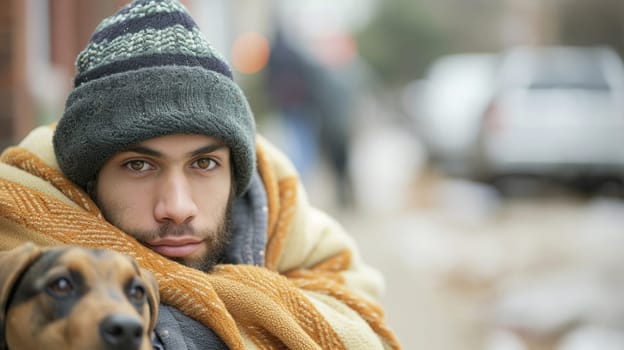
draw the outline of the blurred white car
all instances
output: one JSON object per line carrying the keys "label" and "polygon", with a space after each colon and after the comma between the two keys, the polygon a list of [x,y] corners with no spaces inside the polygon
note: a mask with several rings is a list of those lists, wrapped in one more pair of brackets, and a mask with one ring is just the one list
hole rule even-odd
{"label": "blurred white car", "polygon": [[502,58],[496,93],[483,118],[480,135],[481,161],[483,175],[489,178],[508,175],[541,175],[560,178],[583,178],[592,177],[621,178],[624,173],[624,71],[621,59],[614,50],[604,47],[583,48],[579,47],[520,47],[511,50]]}
{"label": "blurred white car", "polygon": [[470,175],[481,116],[492,95],[494,73],[498,61],[497,54],[487,53],[463,53],[443,56],[432,63],[427,70],[425,79],[408,88],[406,103],[411,113],[418,132],[428,152],[430,159],[451,175]]}

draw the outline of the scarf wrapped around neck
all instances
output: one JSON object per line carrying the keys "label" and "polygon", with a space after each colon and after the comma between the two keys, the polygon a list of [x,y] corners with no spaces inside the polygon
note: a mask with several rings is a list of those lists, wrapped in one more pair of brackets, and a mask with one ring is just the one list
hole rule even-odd
{"label": "scarf wrapped around neck", "polygon": [[161,302],[170,305],[213,330],[230,349],[244,349],[252,347],[260,349],[348,349],[358,342],[349,340],[350,335],[345,330],[336,330],[311,299],[310,294],[334,298],[356,312],[379,338],[385,349],[399,349],[400,345],[393,333],[386,325],[381,307],[363,293],[357,293],[348,288],[344,272],[351,268],[353,256],[347,249],[305,268],[294,268],[282,271],[287,266],[288,242],[293,240],[304,212],[312,210],[307,204],[296,174],[290,167],[280,165],[281,157],[267,141],[258,135],[257,142],[258,170],[267,193],[268,209],[268,222],[264,266],[221,264],[208,273],[187,267],[162,257],[106,221],[95,204],[85,192],[72,183],[59,171],[51,146],[53,125],[36,128],[19,146],[7,148],[0,157],[0,249],[6,250],[28,241],[45,246],[65,244],[112,249],[134,257],[139,265],[152,271],[159,284]]}

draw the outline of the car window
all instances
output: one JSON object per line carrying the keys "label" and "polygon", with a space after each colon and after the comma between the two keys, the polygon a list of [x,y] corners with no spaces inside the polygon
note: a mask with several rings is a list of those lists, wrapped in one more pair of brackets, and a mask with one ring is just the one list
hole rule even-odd
{"label": "car window", "polygon": [[529,85],[529,89],[577,89],[600,90],[609,90],[609,85],[605,78],[604,73],[600,64],[601,60],[589,53],[576,53],[568,52],[567,55],[554,54],[537,57],[534,67],[535,67],[533,78]]}

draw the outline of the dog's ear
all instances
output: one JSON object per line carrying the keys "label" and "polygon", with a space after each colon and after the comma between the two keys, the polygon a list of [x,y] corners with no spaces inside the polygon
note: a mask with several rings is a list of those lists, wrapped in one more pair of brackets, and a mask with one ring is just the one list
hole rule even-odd
{"label": "dog's ear", "polygon": [[150,311],[150,316],[149,331],[150,335],[155,329],[158,317],[158,312],[160,300],[159,290],[157,281],[154,275],[148,270],[143,268],[139,268],[141,277],[145,283],[147,291],[147,298]]}
{"label": "dog's ear", "polygon": [[4,251],[0,251],[0,350],[6,349],[5,324],[6,315],[9,299],[17,281],[25,270],[30,266],[32,262],[40,256],[42,252],[41,248],[30,242],[28,242],[10,250]]}

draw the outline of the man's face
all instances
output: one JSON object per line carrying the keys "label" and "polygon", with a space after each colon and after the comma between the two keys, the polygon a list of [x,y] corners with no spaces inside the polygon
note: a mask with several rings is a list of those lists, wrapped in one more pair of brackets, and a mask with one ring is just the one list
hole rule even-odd
{"label": "man's face", "polygon": [[218,139],[202,135],[188,135],[176,134],[146,140],[112,156],[100,170],[95,189],[95,199],[107,220],[161,255],[198,269],[208,269],[217,262],[229,240],[229,216],[232,199],[230,150]]}

